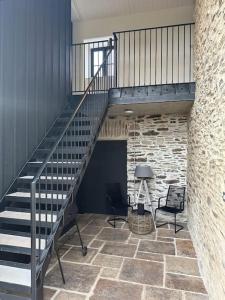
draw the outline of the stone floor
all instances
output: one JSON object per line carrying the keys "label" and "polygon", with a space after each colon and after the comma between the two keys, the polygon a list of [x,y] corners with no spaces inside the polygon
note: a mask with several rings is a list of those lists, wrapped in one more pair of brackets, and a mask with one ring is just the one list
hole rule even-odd
{"label": "stone floor", "polygon": [[60,253],[64,272],[67,284],[63,284],[56,259],[57,258],[53,257],[45,279],[44,300],[82,300],[86,299],[97,300],[208,300],[208,296],[204,284],[199,272],[195,251],[187,227],[175,235],[172,227],[166,226],[157,229],[157,231],[149,235],[137,235],[130,232],[126,223],[118,222],[115,230],[107,222],[108,215],[99,215],[85,214],[79,216],[79,223],[84,242],[88,247],[88,253],[86,257],[83,257],[80,250],[78,237],[74,229],[69,232],[64,240],[64,244],[60,248]]}

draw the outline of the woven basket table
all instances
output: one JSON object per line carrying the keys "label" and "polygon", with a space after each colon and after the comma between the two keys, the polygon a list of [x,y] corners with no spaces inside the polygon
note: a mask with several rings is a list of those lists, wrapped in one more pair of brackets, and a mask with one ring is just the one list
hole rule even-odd
{"label": "woven basket table", "polygon": [[154,231],[154,223],[153,218],[151,212],[147,211],[146,210],[144,215],[139,215],[137,214],[137,210],[132,210],[134,211],[130,211],[128,215],[128,223],[130,231],[136,234],[145,235],[143,234],[148,234]]}

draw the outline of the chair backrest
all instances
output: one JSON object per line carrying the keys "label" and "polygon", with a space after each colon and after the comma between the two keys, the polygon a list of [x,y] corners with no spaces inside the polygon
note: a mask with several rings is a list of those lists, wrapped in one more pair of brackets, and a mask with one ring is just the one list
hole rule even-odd
{"label": "chair backrest", "polygon": [[111,202],[115,204],[118,203],[118,204],[123,202],[123,198],[121,190],[121,186],[120,183],[106,183],[105,186],[106,190],[106,194],[110,199]]}
{"label": "chair backrest", "polygon": [[180,207],[180,203],[185,201],[185,187],[181,187],[172,185],[170,185],[168,191],[166,201],[166,206],[171,207],[181,208]]}

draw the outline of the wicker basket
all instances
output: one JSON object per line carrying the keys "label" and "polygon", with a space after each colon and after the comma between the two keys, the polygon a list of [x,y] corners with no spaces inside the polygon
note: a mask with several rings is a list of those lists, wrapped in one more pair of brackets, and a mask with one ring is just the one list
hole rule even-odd
{"label": "wicker basket", "polygon": [[137,214],[137,210],[132,210],[134,211],[130,211],[128,215],[128,220],[129,228],[133,233],[142,235],[147,234],[148,234],[154,231],[154,222],[152,217],[151,212],[147,211],[146,210],[144,215],[139,215]]}

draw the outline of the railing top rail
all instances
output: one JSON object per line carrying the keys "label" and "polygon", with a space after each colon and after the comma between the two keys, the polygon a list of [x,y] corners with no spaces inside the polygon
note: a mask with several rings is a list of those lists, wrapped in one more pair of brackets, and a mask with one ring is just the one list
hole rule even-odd
{"label": "railing top rail", "polygon": [[[90,82],[83,95],[77,107],[69,120],[66,125],[63,131],[57,140],[54,144],[51,151],[50,152],[38,170],[32,181],[32,185],[36,185],[36,184],[39,179],[39,178],[47,165],[47,164],[51,158],[57,148],[58,144],[60,143],[64,136],[67,130],[68,130],[76,115],[84,101],[94,81],[97,77],[99,73],[103,67],[105,63],[106,63],[109,56],[112,52],[112,48],[109,48],[109,51],[100,67],[99,67],[97,71]],[[110,44],[112,41],[112,39],[110,39],[109,42]]]}
{"label": "railing top rail", "polygon": [[153,30],[167,28],[177,27],[184,26],[192,25],[196,24],[194,22],[190,22],[190,23],[177,24],[171,25],[160,26],[145,28],[134,29],[130,30],[126,30],[113,32],[113,35],[124,33],[134,32],[141,31]]}
{"label": "railing top rail", "polygon": [[109,41],[110,40],[100,40],[96,41],[84,42],[75,43],[72,43],[72,46],[74,46],[87,45],[92,44],[105,43]]}

